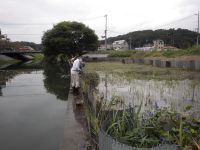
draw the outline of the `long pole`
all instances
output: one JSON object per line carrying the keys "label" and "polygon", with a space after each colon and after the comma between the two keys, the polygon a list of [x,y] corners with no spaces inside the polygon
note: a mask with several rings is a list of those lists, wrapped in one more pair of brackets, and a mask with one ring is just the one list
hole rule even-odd
{"label": "long pole", "polygon": [[107,50],[107,13],[105,16],[105,50]]}
{"label": "long pole", "polygon": [[197,45],[199,45],[199,11],[197,15],[198,16],[198,20],[197,33]]}

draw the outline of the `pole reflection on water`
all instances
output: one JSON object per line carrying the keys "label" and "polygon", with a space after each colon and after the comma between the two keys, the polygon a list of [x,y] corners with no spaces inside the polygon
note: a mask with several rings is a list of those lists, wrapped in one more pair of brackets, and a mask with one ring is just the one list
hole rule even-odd
{"label": "pole reflection on water", "polygon": [[67,100],[70,86],[69,69],[58,65],[60,64],[46,64],[44,67],[44,72],[42,69],[38,70],[32,69],[30,67],[26,70],[18,68],[10,70],[1,70],[0,73],[0,94],[1,92],[0,101],[0,149],[3,150],[19,149],[22,150],[52,150],[59,149],[63,140],[64,131],[64,127],[66,111]]}

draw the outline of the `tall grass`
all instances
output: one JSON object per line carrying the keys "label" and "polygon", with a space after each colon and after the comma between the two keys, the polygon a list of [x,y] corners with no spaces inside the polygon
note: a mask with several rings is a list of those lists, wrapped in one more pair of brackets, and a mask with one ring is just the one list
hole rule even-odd
{"label": "tall grass", "polygon": [[109,118],[105,127],[105,131],[116,140],[120,142],[134,147],[143,148],[145,147],[148,148],[156,146],[160,144],[175,144],[180,146],[184,149],[191,150],[199,150],[200,142],[200,138],[199,134],[200,130],[200,122],[199,118],[193,118],[188,115],[184,115],[174,112],[170,111],[166,108],[157,109],[155,112],[151,112],[141,113],[141,105],[138,107],[131,107],[127,108],[122,111],[117,111],[112,114]]}
{"label": "tall grass", "polygon": [[200,55],[200,46],[193,46],[193,47],[186,49],[166,49],[158,51],[159,50],[147,51],[130,50],[122,51],[112,51],[109,53],[109,57],[129,57],[134,58],[138,59],[136,58],[153,57],[170,57],[168,58],[172,57],[187,56],[196,55]]}

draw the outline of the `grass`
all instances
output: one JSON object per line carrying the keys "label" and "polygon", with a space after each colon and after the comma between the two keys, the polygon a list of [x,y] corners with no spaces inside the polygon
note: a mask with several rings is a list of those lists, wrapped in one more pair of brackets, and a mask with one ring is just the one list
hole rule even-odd
{"label": "grass", "polygon": [[137,79],[143,79],[147,80],[152,79],[162,80],[163,79],[168,80],[172,80],[191,79],[200,79],[199,73],[194,71],[187,71],[182,69],[168,68],[163,68],[153,67],[148,65],[130,64],[124,64],[117,62],[96,62],[91,63],[86,63],[85,68],[85,72],[103,72],[105,73],[117,75],[122,78],[126,78],[128,80],[136,78]]}
{"label": "grass", "polygon": [[[145,128],[141,128],[141,120],[142,118],[138,115],[141,109],[141,105],[135,109],[135,112],[131,114],[126,111],[120,114],[123,115],[113,114],[111,121],[107,129],[107,133],[111,135],[115,139],[120,142],[134,146],[143,147],[148,147],[155,146],[160,143],[163,138],[167,143],[175,143],[179,145],[190,146],[191,142],[193,147],[199,147],[199,138],[193,135],[193,133],[183,133],[183,129],[188,128],[193,132],[193,127],[191,128],[185,121],[175,126],[175,128],[170,128],[171,135],[169,136],[168,131],[163,131],[163,126],[159,126],[162,121],[162,118],[168,118],[164,116],[164,112],[160,113],[158,111],[157,115],[161,115],[150,119],[146,120],[146,124]],[[84,86],[81,86],[87,96],[89,88],[87,87],[92,87],[96,88],[100,79],[96,73],[97,72],[101,72],[109,74],[117,75],[120,79],[124,80],[124,78],[129,79],[137,78],[141,78],[146,80],[153,79],[168,79],[172,80],[177,79],[190,79],[198,78],[198,83],[200,78],[200,77],[198,72],[194,72],[177,69],[165,68],[156,68],[151,66],[134,64],[124,64],[116,62],[98,62],[94,63],[86,63],[85,68],[85,73]],[[98,132],[104,118],[105,118],[105,110],[112,111],[114,105],[121,103],[120,97],[112,97],[109,104],[104,103],[101,98],[101,97],[97,91],[93,90],[89,93],[90,97],[93,97],[92,101],[96,101],[96,111],[94,112],[91,105],[88,103],[86,110],[87,110],[87,117],[89,129],[93,136],[96,137],[98,136]],[[188,141],[192,136],[194,137],[193,141]],[[195,121],[194,123],[197,123],[199,126],[199,122]],[[93,86],[88,86],[87,83],[88,83]],[[94,93],[94,97],[90,96]],[[197,130],[195,125],[195,127],[195,133]],[[150,128],[154,128],[153,132]],[[169,114],[166,112],[166,116]],[[157,130],[158,126],[160,130]],[[175,117],[173,113],[173,118]],[[156,126],[153,125],[156,123]],[[173,139],[171,140],[172,135]],[[145,135],[141,134],[145,133]],[[97,138],[94,139],[98,140]]]}
{"label": "grass", "polygon": [[32,55],[33,57],[32,61],[35,62],[41,62],[43,60],[44,56],[43,54],[34,54]]}
{"label": "grass", "polygon": [[13,64],[18,62],[18,60],[10,60],[6,61],[4,60],[0,60],[0,66],[7,64]]}
{"label": "grass", "polygon": [[90,52],[88,53],[103,54],[109,54],[109,57],[126,57],[137,58],[154,57],[160,57],[173,58],[181,56],[189,56],[200,55],[200,46],[193,46],[193,47],[186,49],[165,49],[160,51],[156,50],[150,51],[145,51],[131,50],[117,51],[113,50],[105,51],[96,51]]}
{"label": "grass", "polygon": [[136,107],[128,106],[123,111],[119,111],[112,113],[107,121],[107,125],[104,130],[116,140],[122,143],[135,147],[139,147],[143,148],[144,147],[148,148],[156,146],[160,144],[175,144],[180,146],[184,149],[191,150],[199,150],[200,140],[199,132],[200,128],[199,129],[200,122],[199,117],[190,117],[188,113],[188,115],[182,115],[187,112],[179,113],[171,111],[166,108],[159,108],[157,107],[155,112],[153,111],[145,112],[141,112],[141,105]]}
{"label": "grass", "polygon": [[109,54],[109,57],[130,57],[134,55],[137,51],[131,51],[128,50],[124,51],[114,51]]}

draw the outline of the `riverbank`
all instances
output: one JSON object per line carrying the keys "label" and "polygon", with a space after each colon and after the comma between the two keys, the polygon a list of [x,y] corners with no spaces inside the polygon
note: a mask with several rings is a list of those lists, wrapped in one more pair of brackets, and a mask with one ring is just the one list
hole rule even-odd
{"label": "riverbank", "polygon": [[15,59],[13,59],[12,58],[2,55],[0,55],[0,66],[7,64],[11,64],[16,63],[19,61]]}

